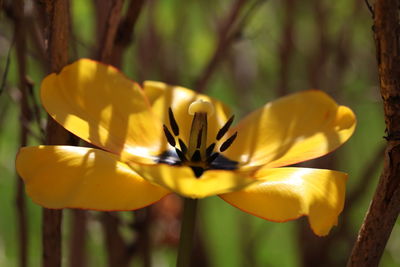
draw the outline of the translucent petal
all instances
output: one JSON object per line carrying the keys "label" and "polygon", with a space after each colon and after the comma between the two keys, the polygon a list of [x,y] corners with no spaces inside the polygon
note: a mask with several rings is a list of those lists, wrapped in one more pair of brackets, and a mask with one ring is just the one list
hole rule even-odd
{"label": "translucent petal", "polygon": [[41,97],[43,106],[52,117],[65,128],[81,138],[93,144],[125,158],[133,157],[137,161],[151,163],[153,155],[159,154],[161,143],[165,138],[162,133],[162,123],[152,113],[150,106],[140,87],[114,68],[89,59],[81,59],[66,67],[58,74],[51,74],[44,79],[41,86]]}
{"label": "translucent petal", "polygon": [[224,153],[225,157],[250,165],[262,165],[266,164],[270,167],[278,167],[296,163],[322,156],[334,150],[348,140],[354,131],[356,123],[355,115],[349,108],[337,105],[328,95],[321,91],[310,90],[287,96],[269,103],[245,117],[237,126],[231,129],[230,133],[238,132],[237,138],[231,147]]}
{"label": "translucent petal", "polygon": [[295,219],[304,215],[308,216],[311,227],[315,234],[322,236],[327,235],[332,227],[337,224],[337,219],[343,208],[345,196],[345,185],[347,178],[347,174],[340,172],[328,170],[304,168],[264,168],[257,172],[256,176],[259,181],[240,191],[221,195],[220,197],[234,206],[246,212],[265,219],[278,222],[283,222]]}
{"label": "translucent petal", "polygon": [[246,171],[218,170],[207,170],[198,179],[194,174],[193,170],[189,167],[185,166],[174,166],[165,164],[149,165],[130,163],[129,164],[132,168],[144,178],[150,182],[157,184],[184,197],[195,198],[202,198],[210,196],[234,191],[239,190],[248,185],[256,181],[255,179],[250,176],[254,171],[254,169],[249,169]]}
{"label": "translucent petal", "polygon": [[25,182],[27,194],[31,197],[34,202],[45,207],[57,209],[64,208],[76,208],[100,210],[134,210],[150,205],[171,192],[163,188],[152,184],[142,178],[127,165],[119,160],[115,155],[101,150],[89,148],[68,146],[39,146],[37,147],[26,147],[21,149],[17,156],[16,167],[18,172]]}

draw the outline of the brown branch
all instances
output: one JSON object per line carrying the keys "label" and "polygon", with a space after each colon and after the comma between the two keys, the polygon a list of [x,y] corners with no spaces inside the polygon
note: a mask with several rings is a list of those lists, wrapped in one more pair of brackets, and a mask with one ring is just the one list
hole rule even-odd
{"label": "brown branch", "polygon": [[[48,48],[50,67],[52,72],[60,72],[63,67],[68,63],[68,52],[69,26],[69,4],[68,0],[48,0],[45,2],[48,19]],[[42,231],[43,245],[43,267],[57,267],[61,266],[61,234],[62,210],[52,210],[43,208],[43,227]],[[70,137],[69,133],[52,119],[49,116],[46,132],[47,130],[47,135],[46,140],[48,145],[59,144],[70,144]]]}
{"label": "brown branch", "polygon": [[[98,14],[104,13],[104,8],[108,8],[109,10],[106,21],[102,21],[102,17],[98,15],[98,23],[100,26],[99,30],[103,30],[98,34],[102,36],[97,57],[101,61],[105,63],[109,63],[113,62],[113,58],[112,58],[117,31],[120,21],[123,0],[114,0],[111,2],[107,3],[96,1],[97,5],[96,5]],[[123,238],[119,230],[120,224],[120,219],[117,212],[104,212],[101,217],[101,221],[103,229],[106,247],[108,254],[108,266],[113,267],[121,267],[129,265],[132,254],[128,255],[126,253],[129,247]]]}
{"label": "brown branch", "polygon": [[348,266],[378,266],[380,260],[392,230],[400,211],[400,72],[399,21],[398,6],[399,2],[396,0],[376,0],[374,6],[374,36],[376,47],[377,59],[381,91],[383,102],[387,136],[387,143],[384,160],[384,168],[379,181],[377,188],[354,247],[348,262]]}
{"label": "brown branch", "polygon": [[122,62],[123,54],[132,41],[133,37],[134,27],[146,0],[131,0],[127,11],[124,17],[121,21],[118,27],[114,42],[114,46],[111,59],[114,66],[120,66]]}
{"label": "brown branch", "polygon": [[[149,207],[135,211],[134,212],[134,223],[132,229],[132,231],[138,234],[138,239],[133,241],[131,248],[134,248],[129,251],[130,255],[134,253],[139,252],[141,255],[144,267],[152,267],[151,260],[151,255],[152,247],[151,237],[149,229],[150,229],[149,225],[151,224],[150,209]],[[125,256],[128,257],[129,255]]]}
{"label": "brown branch", "polygon": [[[14,33],[16,45],[16,50],[18,65],[20,96],[20,113],[21,121],[29,123],[30,119],[30,112],[27,99],[28,99],[28,87],[26,77],[26,50],[25,27],[23,9],[24,11],[24,3],[20,0],[16,0],[12,3],[13,5],[12,10],[14,22]],[[19,244],[19,267],[26,267],[28,263],[27,261],[28,253],[28,219],[26,209],[24,186],[22,179],[19,176],[17,183],[16,201],[18,226]],[[27,145],[28,139],[28,133],[25,126],[21,124],[20,129],[20,146],[22,147]]]}
{"label": "brown branch", "polygon": [[294,36],[295,22],[296,10],[298,2],[297,0],[283,0],[285,12],[284,13],[285,18],[284,25],[282,33],[282,38],[279,49],[280,66],[278,86],[277,87],[278,95],[282,96],[287,94],[289,91],[289,86],[288,82],[290,77],[290,73],[291,61],[294,50]]}
{"label": "brown branch", "polygon": [[330,55],[331,51],[331,41],[328,35],[329,29],[329,8],[324,1],[314,0],[313,5],[315,20],[316,30],[317,47],[313,51],[314,57],[310,60],[309,73],[308,72],[310,86],[312,88],[325,89],[320,87],[324,86],[323,85],[323,81],[326,79],[328,59]]}
{"label": "brown branch", "polygon": [[110,7],[106,22],[105,27],[100,44],[98,55],[99,60],[105,63],[111,63],[111,57],[114,45],[114,41],[116,36],[119,23],[123,4],[123,0],[112,0],[111,3],[111,7]]}
{"label": "brown branch", "polygon": [[69,260],[70,258],[69,266],[74,267],[83,267],[87,266],[87,259],[85,251],[87,220],[87,211],[83,210],[71,210],[72,214],[72,221],[71,226],[72,230],[71,233],[71,237],[69,251]]}
{"label": "brown branch", "polygon": [[41,13],[42,10],[38,7],[39,3],[35,0],[34,11],[31,16],[27,17],[27,34],[29,37],[30,42],[35,52],[35,56],[36,62],[40,62],[42,69],[49,73],[49,64],[47,56],[44,35],[43,31],[40,29],[43,29],[43,25],[42,21],[37,18],[42,18],[45,14]]}
{"label": "brown branch", "polygon": [[194,87],[197,91],[201,92],[205,90],[206,85],[209,81],[212,75],[220,62],[226,54],[227,51],[239,32],[239,28],[235,27],[239,17],[242,9],[247,1],[248,0],[236,0],[232,6],[228,16],[222,24],[219,33],[219,40],[215,51],[211,59],[204,69],[198,80],[195,83]]}
{"label": "brown branch", "polygon": [[108,266],[113,267],[121,267],[128,266],[129,261],[125,261],[125,253],[126,245],[124,240],[118,230],[120,224],[119,219],[116,212],[103,212],[101,218],[102,225],[105,236],[106,246],[108,253]]}

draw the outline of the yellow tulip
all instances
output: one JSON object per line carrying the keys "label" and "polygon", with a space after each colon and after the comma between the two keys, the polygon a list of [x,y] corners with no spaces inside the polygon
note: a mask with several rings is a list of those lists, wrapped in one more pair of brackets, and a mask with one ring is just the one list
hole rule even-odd
{"label": "yellow tulip", "polygon": [[141,87],[114,68],[88,59],[81,59],[66,67],[58,74],[51,74],[44,79],[41,86],[41,101],[48,113],[67,130],[98,148],[91,148],[68,146],[39,146],[22,148],[17,156],[16,167],[25,183],[27,193],[35,203],[48,208],[76,208],[100,210],[134,210],[150,205],[173,192],[188,198],[200,198],[217,195],[227,202],[246,212],[271,221],[283,222],[307,215],[313,232],[319,235],[326,235],[335,224],[344,204],[346,174],[338,171],[293,167],[282,167],[322,156],[334,150],[348,140],[354,131],[356,123],[355,114],[348,108],[337,104],[326,94],[316,89],[293,94],[269,103],[251,113],[234,126],[229,109],[220,101],[188,89],[159,82],[148,81]]}

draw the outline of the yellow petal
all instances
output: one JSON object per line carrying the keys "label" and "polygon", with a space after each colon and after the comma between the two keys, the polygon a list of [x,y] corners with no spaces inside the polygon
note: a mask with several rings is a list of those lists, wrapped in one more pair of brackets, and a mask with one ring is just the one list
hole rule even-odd
{"label": "yellow petal", "polygon": [[162,134],[161,122],[153,115],[150,106],[139,85],[130,80],[115,68],[87,59],[81,59],[72,64],[67,66],[58,74],[51,74],[44,79],[41,86],[41,95],[42,103],[49,114],[65,128],[81,138],[93,144],[123,157],[133,157],[138,160],[148,163],[152,162],[151,156],[159,153],[161,141],[165,138]]}
{"label": "yellow petal", "polygon": [[142,178],[123,162],[119,161],[115,155],[101,150],[81,147],[65,146],[41,146],[37,147],[26,147],[21,149],[17,156],[16,167],[18,172],[25,182],[27,194],[31,197],[34,202],[45,207],[57,209],[64,208],[76,208],[100,210],[133,210],[147,206],[159,200],[170,192],[165,189],[151,184]]}
{"label": "yellow petal", "polygon": [[241,121],[230,132],[238,131],[238,135],[232,146],[225,153],[226,157],[249,165],[262,165],[266,164],[270,167],[278,167],[296,163],[322,156],[334,150],[348,140],[354,131],[356,123],[355,115],[349,108],[337,105],[328,95],[321,91],[311,90],[287,96],[267,104],[250,114]]}
{"label": "yellow petal", "polygon": [[201,99],[212,103],[215,111],[214,114],[208,117],[208,132],[207,139],[209,144],[215,141],[216,135],[218,131],[226,122],[229,118],[230,114],[229,108],[219,101],[215,99],[202,94],[199,94],[192,90],[183,87],[168,85],[161,82],[149,81],[145,81],[143,85],[144,91],[152,105],[153,112],[158,115],[161,120],[169,127],[168,112],[168,108],[171,108],[179,126],[180,130],[179,136],[187,145],[192,120],[193,116],[188,114],[188,109],[190,104],[195,101]]}
{"label": "yellow petal", "polygon": [[308,216],[311,227],[315,234],[322,236],[327,235],[332,227],[337,224],[337,219],[343,208],[345,195],[345,183],[347,179],[347,174],[340,172],[328,170],[304,168],[291,168],[264,168],[257,172],[258,182],[251,185],[240,191],[221,195],[220,197],[234,206],[246,212],[265,219],[273,221],[282,222],[295,219],[304,215]]}
{"label": "yellow petal", "polygon": [[185,197],[194,198],[202,198],[210,196],[234,191],[239,190],[256,181],[256,180],[249,175],[254,173],[254,169],[245,171],[219,170],[206,170],[201,177],[196,178],[191,168],[186,166],[173,166],[165,164],[149,165],[130,163],[128,164],[145,179],[152,183],[157,184]]}

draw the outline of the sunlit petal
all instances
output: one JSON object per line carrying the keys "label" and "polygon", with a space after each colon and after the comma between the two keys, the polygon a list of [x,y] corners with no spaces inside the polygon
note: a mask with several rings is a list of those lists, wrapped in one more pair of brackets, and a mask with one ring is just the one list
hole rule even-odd
{"label": "sunlit petal", "polygon": [[88,59],[82,59],[72,64],[67,66],[58,74],[51,74],[44,79],[41,86],[41,95],[42,103],[49,114],[59,123],[68,130],[83,139],[93,144],[123,157],[133,157],[137,160],[148,163],[152,162],[151,156],[159,153],[160,144],[164,139],[161,128],[162,124],[152,113],[150,105],[139,86],[114,68]]}
{"label": "sunlit petal", "polygon": [[327,235],[332,227],[337,224],[337,219],[343,208],[345,195],[345,185],[347,177],[345,173],[335,171],[327,170],[304,168],[272,168],[274,169],[263,168],[256,174],[258,182],[247,187],[241,191],[220,195],[220,197],[237,208],[254,215],[272,221],[282,222],[294,219],[304,215],[308,216],[311,227],[315,234],[322,236]]}
{"label": "sunlit petal", "polygon": [[249,175],[254,173],[254,169],[241,172],[229,170],[206,170],[201,177],[197,178],[191,168],[186,166],[173,166],[165,164],[149,165],[130,163],[128,164],[144,178],[149,181],[164,187],[182,196],[192,198],[202,198],[210,196],[234,191],[239,190],[248,185],[256,181],[256,180]]}
{"label": "sunlit petal", "polygon": [[169,193],[169,191],[161,187],[151,184],[142,178],[123,162],[119,161],[115,155],[101,150],[81,147],[65,146],[41,146],[37,147],[26,147],[21,149],[17,157],[16,166],[18,172],[25,182],[27,194],[31,197],[34,202],[45,207],[58,209],[63,208],[76,208],[100,210],[134,210],[150,205]]}
{"label": "sunlit petal", "polygon": [[229,158],[252,165],[261,165],[266,164],[270,167],[278,167],[296,163],[322,156],[334,150],[348,140],[354,131],[356,123],[355,115],[349,108],[337,105],[328,95],[321,91],[309,90],[284,97],[267,104],[244,118],[230,133],[238,131],[238,136],[232,146],[224,155]]}
{"label": "sunlit petal", "polygon": [[210,102],[214,105],[215,113],[214,115],[208,117],[208,144],[214,140],[218,131],[228,119],[230,115],[229,108],[219,101],[206,95],[196,93],[195,91],[182,87],[169,85],[161,82],[149,81],[145,81],[143,85],[144,91],[151,103],[154,113],[158,115],[165,124],[169,126],[168,113],[168,108],[171,108],[179,125],[180,131],[179,137],[187,143],[189,135],[190,129],[193,116],[188,114],[189,105],[194,101],[200,99]]}

